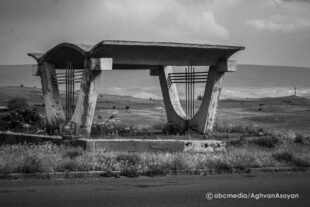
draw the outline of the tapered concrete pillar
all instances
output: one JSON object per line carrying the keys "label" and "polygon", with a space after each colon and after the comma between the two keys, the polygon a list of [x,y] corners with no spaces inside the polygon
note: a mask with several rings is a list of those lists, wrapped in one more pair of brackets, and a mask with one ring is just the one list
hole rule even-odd
{"label": "tapered concrete pillar", "polygon": [[39,65],[38,64],[39,70],[38,70],[41,80],[43,95],[47,121],[50,126],[57,126],[61,129],[64,126],[65,122],[65,116],[62,105],[60,99],[59,91],[57,81],[54,65],[47,62],[44,62]]}
{"label": "tapered concrete pillar", "polygon": [[100,84],[99,84],[102,78],[103,74],[103,70],[112,70],[112,59],[108,58],[102,58],[98,59],[92,58],[86,58],[84,66],[84,70],[78,99],[74,113],[71,119],[67,125],[66,125],[64,133],[67,134],[81,135],[79,136],[89,137],[91,130],[92,123],[96,106],[97,99],[98,95],[98,91],[97,90]]}
{"label": "tapered concrete pillar", "polygon": [[193,118],[190,122],[190,127],[197,129],[198,131],[202,133],[206,133],[213,130],[214,123],[217,110],[218,106],[218,102],[220,97],[223,80],[224,76],[224,72],[218,71],[218,67],[216,66],[211,66],[209,69],[207,81],[203,98],[201,105],[199,109]]}
{"label": "tapered concrete pillar", "polygon": [[161,89],[165,107],[166,111],[167,117],[168,122],[175,125],[179,128],[184,130],[186,129],[188,125],[188,121],[186,119],[186,115],[180,103],[179,97],[176,85],[172,83],[170,87],[169,88],[167,83],[168,75],[169,73],[173,73],[172,67],[170,66],[163,66],[163,67],[159,69],[158,73]]}

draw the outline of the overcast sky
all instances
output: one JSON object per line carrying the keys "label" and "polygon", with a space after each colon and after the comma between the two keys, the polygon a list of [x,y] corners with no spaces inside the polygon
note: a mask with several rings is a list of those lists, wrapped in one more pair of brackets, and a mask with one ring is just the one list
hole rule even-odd
{"label": "overcast sky", "polygon": [[35,62],[26,53],[31,52],[44,52],[59,43],[64,42],[95,44],[102,40],[112,39],[152,41],[165,41],[245,46],[246,50],[233,57],[240,63],[249,64],[300,66],[310,67],[310,0],[0,0],[0,64],[27,64]]}

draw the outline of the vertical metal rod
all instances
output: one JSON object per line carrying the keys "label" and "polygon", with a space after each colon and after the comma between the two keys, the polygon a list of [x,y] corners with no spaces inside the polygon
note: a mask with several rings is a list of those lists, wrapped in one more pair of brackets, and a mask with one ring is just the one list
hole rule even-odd
{"label": "vertical metal rod", "polygon": [[73,102],[72,97],[73,93],[72,95],[74,81],[73,78],[74,80],[73,71],[72,64],[70,60],[70,69],[71,77],[70,92],[70,119],[72,115],[72,110]]}
{"label": "vertical metal rod", "polygon": [[68,122],[68,61],[67,64],[65,71],[66,73],[66,80],[65,81],[66,89],[65,94],[66,92],[65,96],[66,94],[66,122]]}
{"label": "vertical metal rod", "polygon": [[189,98],[190,94],[189,93],[190,86],[189,83],[190,79],[189,72],[189,67],[187,67],[187,99],[188,105],[187,103],[188,109],[187,108],[188,113],[187,118],[189,118],[189,112],[190,108],[189,103],[190,105]]}
{"label": "vertical metal rod", "polygon": [[189,105],[189,115],[188,115],[190,119],[191,117],[191,70],[190,66],[188,66],[189,70],[188,75],[189,73],[189,79],[188,83],[189,85],[189,99],[188,97]]}
{"label": "vertical metal rod", "polygon": [[191,66],[192,74],[192,116],[193,118],[194,110],[194,75],[193,66]]}
{"label": "vertical metal rod", "polygon": [[189,105],[189,118],[191,118],[191,70],[190,66],[188,66],[189,70],[189,74],[188,72],[189,76],[189,99],[188,97]]}
{"label": "vertical metal rod", "polygon": [[193,92],[192,94],[193,90],[193,70],[192,66],[190,66],[191,68],[191,117],[190,118],[194,117],[193,116]]}
{"label": "vertical metal rod", "polygon": [[69,86],[68,97],[68,104],[69,102],[68,107],[68,121],[69,121],[71,113],[69,112],[71,112],[70,107],[71,109],[71,64],[70,66],[71,62],[69,60],[69,65],[68,74],[69,78],[68,81],[69,85],[67,86]]}
{"label": "vertical metal rod", "polygon": [[71,93],[70,102],[70,120],[73,114],[74,98],[74,71],[71,60],[70,62],[71,78],[71,82],[70,86],[71,88],[70,95]]}
{"label": "vertical metal rod", "polygon": [[193,66],[193,117],[195,114],[195,98],[196,100],[195,95],[195,69]]}
{"label": "vertical metal rod", "polygon": [[69,108],[69,118],[71,118],[71,114],[72,100],[72,73],[71,60],[69,63],[69,69],[70,67],[69,72],[69,76],[70,76],[69,80],[70,84],[69,85],[70,89],[69,94],[69,105],[70,103]]}
{"label": "vertical metal rod", "polygon": [[68,89],[67,94],[68,98],[67,103],[68,101],[67,114],[68,112],[67,118],[67,122],[69,121],[70,111],[69,112],[70,104],[70,64],[69,66],[70,62],[68,60],[67,67],[67,77],[68,75],[67,81]]}
{"label": "vertical metal rod", "polygon": [[187,117],[188,113],[188,109],[187,94],[188,93],[187,88],[188,87],[187,84],[188,80],[187,73],[187,66],[185,69],[185,106],[186,110],[185,108],[186,112],[186,119]]}
{"label": "vertical metal rod", "polygon": [[193,116],[193,92],[192,94],[193,90],[193,69],[191,65],[191,119]]}
{"label": "vertical metal rod", "polygon": [[68,77],[67,81],[68,89],[67,95],[68,97],[68,101],[67,99],[68,103],[68,107],[67,110],[68,116],[67,117],[67,121],[69,121],[69,116],[70,116],[69,112],[70,114],[69,108],[70,110],[70,68],[69,64],[70,64],[68,61],[68,75],[67,73]]}
{"label": "vertical metal rod", "polygon": [[70,110],[70,81],[71,83],[70,78],[70,63],[68,60],[68,81],[67,79],[68,83],[68,109],[67,107],[68,115],[68,120],[69,122]]}
{"label": "vertical metal rod", "polygon": [[74,100],[75,96],[74,98],[75,90],[75,71],[73,67],[72,71],[73,79],[73,84],[72,97],[73,95],[72,100],[72,116],[74,112],[75,98]]}

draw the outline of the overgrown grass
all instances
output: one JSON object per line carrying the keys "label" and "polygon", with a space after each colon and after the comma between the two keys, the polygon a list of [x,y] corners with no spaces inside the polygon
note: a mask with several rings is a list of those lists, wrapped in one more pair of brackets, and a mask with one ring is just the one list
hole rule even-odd
{"label": "overgrown grass", "polygon": [[234,169],[241,169],[263,167],[278,167],[276,166],[306,167],[310,166],[310,145],[297,143],[287,140],[277,143],[272,149],[265,144],[261,145],[250,142],[241,146],[233,146],[228,144],[226,151],[222,152],[198,153],[183,152],[177,153],[128,153],[106,152],[86,152],[82,149],[73,147],[57,146],[53,144],[29,145],[4,145],[0,146],[0,173],[23,173],[46,172],[83,171],[121,171],[121,175],[133,177],[137,176],[142,172],[146,175],[152,176],[165,174],[169,171],[210,169],[219,170],[230,172]]}
{"label": "overgrown grass", "polygon": [[215,124],[214,125],[214,131],[217,132],[234,133],[238,133],[254,135],[258,135],[266,133],[266,132],[262,127],[251,124],[239,124],[237,125],[220,120],[216,120]]}

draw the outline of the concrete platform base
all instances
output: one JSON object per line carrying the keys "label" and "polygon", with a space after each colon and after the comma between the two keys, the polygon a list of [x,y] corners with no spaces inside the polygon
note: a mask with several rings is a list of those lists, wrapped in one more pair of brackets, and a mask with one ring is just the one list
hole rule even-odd
{"label": "concrete platform base", "polygon": [[93,151],[110,152],[171,152],[169,153],[178,152],[205,152],[224,151],[226,148],[226,142],[222,141],[214,140],[183,140],[161,139],[85,139],[74,139],[70,140],[59,137],[42,135],[24,134],[20,133],[6,132],[0,132],[0,144],[9,144],[30,143],[37,144],[47,142],[51,142],[55,144],[62,145],[62,144],[67,145],[79,146],[88,151],[95,152]]}
{"label": "concrete platform base", "polygon": [[0,132],[0,144],[17,144],[30,143],[37,144],[47,142],[51,142],[55,144],[62,144],[63,141],[61,137],[59,136],[50,136],[46,135],[28,134],[20,133],[10,132]]}
{"label": "concrete platform base", "polygon": [[156,139],[152,140],[138,139],[78,139],[79,145],[83,145],[83,147],[88,151],[101,151],[108,152],[112,151],[117,152],[207,152],[222,151],[226,149],[226,144],[224,141],[212,140],[164,140]]}

